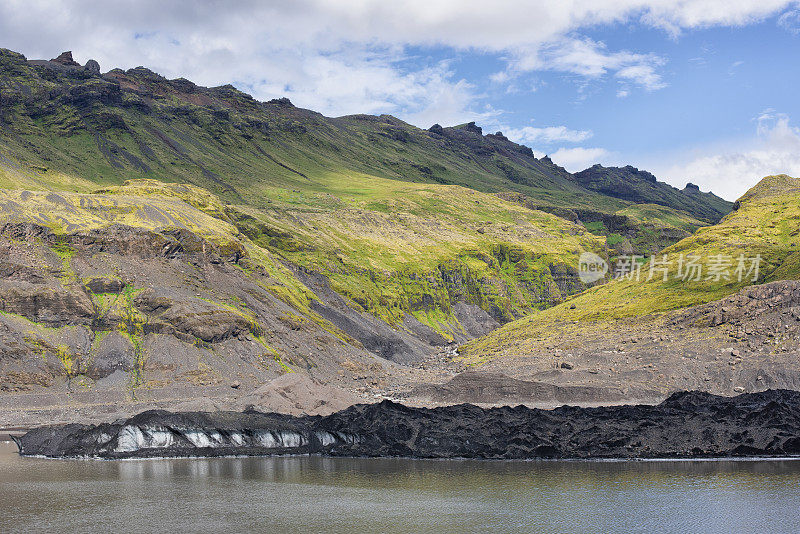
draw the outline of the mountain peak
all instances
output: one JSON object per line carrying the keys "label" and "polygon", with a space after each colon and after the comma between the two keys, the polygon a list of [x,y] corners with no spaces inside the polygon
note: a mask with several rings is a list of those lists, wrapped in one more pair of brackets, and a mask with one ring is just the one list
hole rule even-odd
{"label": "mountain peak", "polygon": [[[240,164],[251,157],[251,150],[263,156],[252,165],[269,167],[264,172],[308,176],[302,167],[313,170],[322,155],[348,168],[369,169],[398,179],[465,186],[480,190],[511,190],[546,199],[546,204],[578,203],[595,206],[596,193],[639,203],[660,203],[688,212],[687,202],[701,212],[708,201],[718,209],[706,210],[704,220],[717,220],[730,209],[722,200],[687,195],[663,183],[659,187],[665,191],[653,192],[657,178],[632,166],[618,168],[592,167],[594,174],[614,174],[622,183],[641,191],[631,196],[614,186],[609,194],[584,184],[546,156],[537,160],[531,148],[514,142],[499,131],[485,135],[475,121],[445,128],[436,124],[426,133],[390,115],[353,115],[330,119],[312,111],[294,107],[288,97],[259,102],[230,84],[207,88],[184,78],[169,79],[145,67],[111,70],[100,76],[97,62],[90,61],[82,69],[68,51],[51,61],[25,60],[24,56],[2,53],[1,71],[16,82],[3,91],[4,101],[26,103],[18,112],[44,120],[35,124],[6,112],[1,120],[44,141],[52,131],[70,142],[77,133],[95,135],[97,156],[109,167],[97,179],[140,177],[142,173],[161,173],[229,194],[238,180]],[[219,153],[229,153],[231,138],[255,145],[236,157],[220,158]],[[24,89],[36,84],[49,90],[31,97]],[[665,195],[680,195],[681,199],[658,200]],[[126,140],[120,146],[110,139]]]}
{"label": "mountain peak", "polygon": [[653,174],[630,165],[622,167],[607,167],[597,164],[573,175],[577,182],[588,189],[621,199],[638,203],[648,203],[666,206],[686,212],[699,219],[714,223],[718,221],[732,209],[732,204],[710,193],[702,194],[696,185],[689,183],[683,191],[663,182],[659,182]]}
{"label": "mountain peak", "polygon": [[74,60],[71,51],[65,51],[55,58],[54,58],[49,61],[53,62],[58,63],[65,66],[73,66],[78,67],[81,65]]}
{"label": "mountain peak", "polygon": [[268,101],[269,104],[272,104],[284,107],[294,107],[293,104],[290,99],[286,97],[281,97],[283,98],[279,98],[273,99]]}
{"label": "mountain peak", "polygon": [[455,126],[454,128],[465,130],[465,131],[479,135],[483,136],[482,128],[476,125],[477,124],[473,121],[467,123]]}
{"label": "mountain peak", "polygon": [[800,178],[796,178],[783,174],[778,175],[773,175],[765,177],[738,199],[736,203],[739,205],[743,202],[758,198],[766,198],[778,195],[784,195],[790,192],[795,192],[800,191]]}

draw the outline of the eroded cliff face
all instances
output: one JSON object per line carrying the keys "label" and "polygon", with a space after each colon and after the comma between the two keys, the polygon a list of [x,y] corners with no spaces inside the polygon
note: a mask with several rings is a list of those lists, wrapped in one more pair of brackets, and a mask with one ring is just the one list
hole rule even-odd
{"label": "eroded cliff face", "polygon": [[325,321],[314,322],[284,300],[277,288],[285,287],[265,269],[248,258],[247,250],[225,250],[187,230],[178,232],[154,231],[118,225],[94,232],[80,232],[63,235],[34,224],[6,224],[0,231],[0,246],[5,252],[2,268],[6,274],[0,282],[0,374],[4,391],[31,391],[37,385],[58,385],[66,380],[77,390],[103,385],[107,381],[131,391],[156,384],[184,383],[191,385],[227,384],[233,381],[256,384],[290,370],[316,369],[323,374],[335,374],[341,361],[350,358],[371,363],[372,357],[361,345]]}

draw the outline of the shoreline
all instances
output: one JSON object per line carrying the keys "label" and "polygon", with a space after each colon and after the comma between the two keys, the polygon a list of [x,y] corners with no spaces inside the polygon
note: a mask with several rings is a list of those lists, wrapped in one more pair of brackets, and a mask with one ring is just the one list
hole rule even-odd
{"label": "shoreline", "polygon": [[[329,456],[321,453],[299,454],[237,454],[208,456],[200,455],[153,456],[141,457],[115,458],[87,457],[56,457],[41,455],[20,455],[17,445],[17,451],[13,452],[23,458],[27,458],[61,462],[141,462],[183,460],[191,461],[200,460],[233,459],[281,459],[314,458],[330,460],[364,460],[385,461],[389,460],[423,462],[438,462],[524,463],[668,463],[691,462],[705,463],[728,462],[800,462],[800,455],[792,456],[735,456],[713,457],[680,457],[582,458],[470,458],[466,457],[432,458],[401,456]],[[16,444],[14,440],[4,440],[0,437],[0,443]]]}
{"label": "shoreline", "polygon": [[5,441],[14,442],[13,438],[14,436],[18,437],[30,432],[34,428],[11,427],[13,428],[0,428],[0,441]]}

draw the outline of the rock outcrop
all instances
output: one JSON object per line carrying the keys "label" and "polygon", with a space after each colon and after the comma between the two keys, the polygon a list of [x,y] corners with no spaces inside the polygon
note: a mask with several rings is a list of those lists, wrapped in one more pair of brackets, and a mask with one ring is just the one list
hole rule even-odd
{"label": "rock outcrop", "polygon": [[58,63],[65,66],[80,67],[80,64],[73,60],[72,51],[65,51],[55,58],[51,59],[50,62]]}
{"label": "rock outcrop", "polygon": [[43,323],[49,326],[63,326],[69,324],[87,324],[93,315],[91,301],[87,295],[78,288],[70,287],[64,287],[54,284],[34,284],[27,282],[10,283],[6,281],[0,280],[0,311],[23,316],[34,322]]}
{"label": "rock outcrop", "polygon": [[84,67],[84,69],[94,74],[100,74],[100,67],[99,63],[95,60],[89,59],[91,60],[88,60]]}

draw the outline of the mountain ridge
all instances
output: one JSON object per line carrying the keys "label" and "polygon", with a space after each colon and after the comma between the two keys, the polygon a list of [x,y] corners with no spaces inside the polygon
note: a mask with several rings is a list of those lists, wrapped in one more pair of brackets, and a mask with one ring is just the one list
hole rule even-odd
{"label": "mountain ridge", "polygon": [[716,223],[733,208],[733,203],[726,201],[710,192],[701,192],[698,186],[689,183],[681,190],[657,180],[655,176],[648,172],[629,165],[622,167],[604,167],[598,163],[589,168],[574,174],[574,179],[585,187],[614,197],[639,203],[649,203],[662,205],[682,210],[699,219],[712,223]]}
{"label": "mountain ridge", "polygon": [[[121,183],[125,179],[165,175],[215,191],[230,200],[251,198],[230,174],[232,168],[250,175],[250,170],[278,178],[305,179],[322,169],[345,168],[400,180],[462,185],[487,192],[516,190],[547,204],[562,206],[606,207],[613,212],[627,205],[584,188],[570,174],[547,158],[536,158],[530,148],[512,142],[500,132],[485,135],[474,122],[445,128],[435,125],[425,131],[391,116],[349,115],[333,118],[293,106],[286,97],[261,103],[230,85],[205,88],[183,78],[169,80],[144,67],[102,73],[94,61],[81,68],[67,52],[53,60],[26,60],[23,55],[3,49],[0,53],[0,121],[6,133],[6,157],[19,153],[18,162],[56,168],[61,172],[78,171],[80,175],[102,184]],[[62,148],[71,155],[79,152],[101,156],[102,165],[80,165],[37,143],[36,137],[45,135],[60,141],[76,138]],[[221,145],[238,156],[219,154],[214,145]],[[170,120],[172,128],[159,123]]]}

